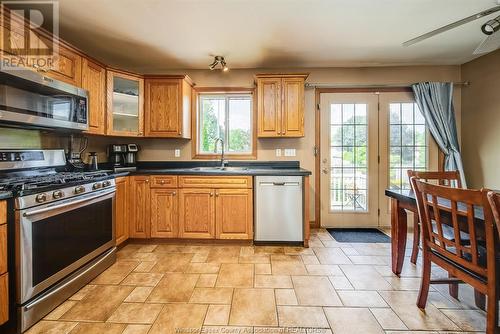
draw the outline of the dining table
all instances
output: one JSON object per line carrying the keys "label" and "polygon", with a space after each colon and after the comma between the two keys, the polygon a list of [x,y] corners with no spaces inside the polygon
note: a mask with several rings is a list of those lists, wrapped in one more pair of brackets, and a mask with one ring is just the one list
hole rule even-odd
{"label": "dining table", "polygon": [[[407,211],[413,212],[414,214],[418,214],[416,199],[415,194],[413,190],[397,189],[385,189],[385,195],[390,198],[391,222],[391,249],[392,271],[395,275],[400,276],[405,258],[405,256],[407,237]],[[478,236],[484,233],[484,219],[484,210],[480,207],[474,207],[474,218],[478,228]],[[443,201],[439,204],[446,206],[447,202]],[[458,207],[460,208],[460,203]]]}

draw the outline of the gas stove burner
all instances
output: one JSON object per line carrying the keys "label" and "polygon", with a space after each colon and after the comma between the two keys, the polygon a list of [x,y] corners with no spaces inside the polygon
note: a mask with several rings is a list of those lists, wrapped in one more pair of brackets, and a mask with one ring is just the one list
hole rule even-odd
{"label": "gas stove burner", "polygon": [[83,181],[91,181],[98,178],[108,177],[109,173],[105,171],[96,171],[94,172],[61,172],[29,176],[18,176],[4,179],[0,179],[0,190],[14,191],[37,190],[43,190],[43,188],[48,187],[70,185],[71,183]]}

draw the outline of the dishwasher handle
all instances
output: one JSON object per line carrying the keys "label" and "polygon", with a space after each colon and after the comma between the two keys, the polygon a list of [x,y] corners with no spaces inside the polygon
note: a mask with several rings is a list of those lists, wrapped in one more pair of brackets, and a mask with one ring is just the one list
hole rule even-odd
{"label": "dishwasher handle", "polygon": [[259,185],[262,186],[300,186],[300,182],[260,182]]}

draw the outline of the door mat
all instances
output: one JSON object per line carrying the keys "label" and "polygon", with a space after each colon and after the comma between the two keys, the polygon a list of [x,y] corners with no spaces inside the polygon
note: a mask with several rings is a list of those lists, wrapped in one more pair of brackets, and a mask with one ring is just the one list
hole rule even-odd
{"label": "door mat", "polygon": [[352,243],[391,243],[391,238],[379,230],[374,228],[327,228],[327,230],[335,240],[339,242]]}

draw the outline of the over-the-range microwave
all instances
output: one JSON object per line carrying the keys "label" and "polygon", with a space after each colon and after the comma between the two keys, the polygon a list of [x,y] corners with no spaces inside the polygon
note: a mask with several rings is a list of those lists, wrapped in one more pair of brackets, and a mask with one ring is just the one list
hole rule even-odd
{"label": "over-the-range microwave", "polygon": [[84,130],[88,130],[88,98],[87,91],[78,87],[44,76],[39,73],[27,70],[6,70],[0,72],[0,124],[38,128]]}

